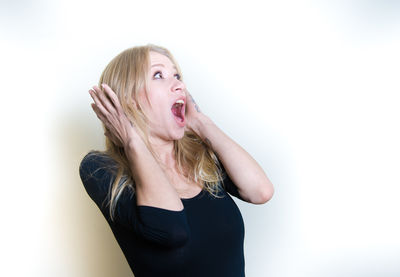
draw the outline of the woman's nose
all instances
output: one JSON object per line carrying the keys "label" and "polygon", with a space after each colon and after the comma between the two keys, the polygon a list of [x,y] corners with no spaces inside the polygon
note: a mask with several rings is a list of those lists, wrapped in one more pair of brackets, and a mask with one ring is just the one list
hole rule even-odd
{"label": "woman's nose", "polygon": [[177,92],[179,91],[183,92],[185,88],[185,84],[181,81],[177,79],[174,79],[172,86],[172,88],[173,92]]}

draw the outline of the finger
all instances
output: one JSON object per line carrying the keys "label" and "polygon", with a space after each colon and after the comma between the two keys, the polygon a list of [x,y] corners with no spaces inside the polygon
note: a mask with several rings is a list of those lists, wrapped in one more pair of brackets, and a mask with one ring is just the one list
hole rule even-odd
{"label": "finger", "polygon": [[97,86],[93,86],[93,88],[96,92],[97,97],[99,98],[102,104],[109,113],[111,113],[116,110],[115,109],[114,104],[113,106],[112,102],[102,89],[101,89]]}
{"label": "finger", "polygon": [[108,121],[104,115],[100,112],[98,107],[94,104],[93,103],[91,104],[92,108],[99,119],[100,120],[107,126],[109,125]]}
{"label": "finger", "polygon": [[[117,137],[111,132],[109,131],[109,127],[110,128],[108,124],[104,123],[106,127],[105,126],[105,130],[104,135],[111,139],[112,140],[114,144],[118,145],[122,145],[119,141]],[[105,122],[105,120],[106,120],[104,116],[98,115],[98,117],[101,121]],[[96,107],[93,103],[92,106],[95,111],[96,109]]]}
{"label": "finger", "polygon": [[122,109],[120,103],[116,94],[107,84],[102,84],[102,86],[106,94],[107,94],[114,106],[117,110]]}
{"label": "finger", "polygon": [[94,89],[90,89],[89,92],[94,101],[96,106],[100,112],[104,115],[105,115],[109,113],[104,107],[102,103],[98,97],[96,91]]}
{"label": "finger", "polygon": [[111,134],[107,128],[104,133],[104,135],[110,139],[112,141],[113,141],[114,144],[115,142],[112,136],[111,135]]}
{"label": "finger", "polygon": [[97,86],[96,85],[92,87],[92,89],[95,93],[97,97],[101,103],[104,107],[106,109],[109,111],[111,111],[109,106],[106,105],[111,103],[108,102],[110,102],[106,95],[105,95],[103,90]]}
{"label": "finger", "polygon": [[199,107],[195,101],[191,94],[188,95],[190,96],[192,103],[193,103],[196,110],[196,111],[200,113],[201,112]]}
{"label": "finger", "polygon": [[114,144],[118,146],[122,146],[122,144],[107,128],[106,131],[105,130],[104,135],[108,137]]}
{"label": "finger", "polygon": [[105,118],[101,115],[101,113],[98,109],[94,103],[92,103],[91,106],[97,117],[102,121],[104,120],[101,118]]}
{"label": "finger", "polygon": [[106,128],[104,134],[106,136],[116,145],[118,146],[122,146],[123,145],[120,139],[111,132],[110,132],[108,128]]}
{"label": "finger", "polygon": [[[109,98],[111,99],[114,106],[119,113],[120,114],[124,113],[124,112],[118,97],[116,93],[106,84],[104,83],[102,86],[106,92]],[[135,108],[139,108],[138,107],[135,100],[134,100],[132,96],[133,107],[134,106]]]}
{"label": "finger", "polygon": [[188,99],[190,95],[189,91],[185,88],[184,92],[185,91],[186,98]]}

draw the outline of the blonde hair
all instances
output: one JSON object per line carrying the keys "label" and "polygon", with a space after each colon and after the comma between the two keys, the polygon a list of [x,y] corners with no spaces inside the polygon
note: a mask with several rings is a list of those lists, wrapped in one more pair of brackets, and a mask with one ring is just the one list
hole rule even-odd
{"label": "blonde hair", "polygon": [[[151,44],[130,48],[125,50],[111,60],[104,70],[99,81],[99,88],[102,83],[107,84],[116,94],[127,117],[138,128],[136,128],[154,157],[158,160],[152,147],[149,141],[148,118],[144,113],[139,101],[139,92],[144,89],[147,98],[148,85],[146,82],[148,73],[150,66],[150,60],[149,55],[150,51],[157,52],[168,57],[175,66],[182,79],[182,74],[180,68],[171,53],[165,48]],[[217,157],[211,147],[207,144],[194,132],[187,130],[182,138],[174,141],[174,152],[176,159],[178,170],[187,178],[198,183],[215,197],[219,197],[220,183],[224,177]],[[93,151],[94,154],[104,154],[109,156],[116,162],[118,166],[108,166],[115,172],[115,177],[110,188],[108,199],[108,203],[111,220],[114,220],[114,214],[117,203],[124,190],[128,188],[135,192],[135,183],[130,170],[129,163],[123,148],[116,145],[107,137],[105,137],[106,151]],[[102,123],[104,131],[106,130],[104,123]],[[139,107],[135,106],[132,98],[135,102]]]}

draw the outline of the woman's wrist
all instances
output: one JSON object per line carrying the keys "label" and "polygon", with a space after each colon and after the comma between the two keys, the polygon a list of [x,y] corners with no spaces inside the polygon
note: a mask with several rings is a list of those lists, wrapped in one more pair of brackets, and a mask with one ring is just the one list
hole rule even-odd
{"label": "woman's wrist", "polygon": [[212,120],[207,116],[203,114],[201,114],[195,118],[191,127],[190,128],[199,136],[204,140],[206,138],[204,132],[204,131],[207,126],[207,125],[214,124]]}
{"label": "woman's wrist", "polygon": [[131,133],[128,137],[123,144],[124,146],[125,151],[129,151],[135,148],[144,146],[145,144],[143,140],[138,133],[134,132],[131,132]]}

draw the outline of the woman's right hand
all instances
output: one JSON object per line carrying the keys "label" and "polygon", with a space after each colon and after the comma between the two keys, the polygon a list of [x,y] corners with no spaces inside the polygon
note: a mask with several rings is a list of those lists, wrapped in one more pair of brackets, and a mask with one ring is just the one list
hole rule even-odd
{"label": "woman's right hand", "polygon": [[122,108],[115,92],[106,84],[102,84],[103,90],[96,86],[89,90],[89,92],[94,101],[91,105],[98,118],[103,122],[106,127],[105,135],[116,145],[120,147],[127,147],[131,141],[139,138],[139,136],[135,126],[130,122]]}

